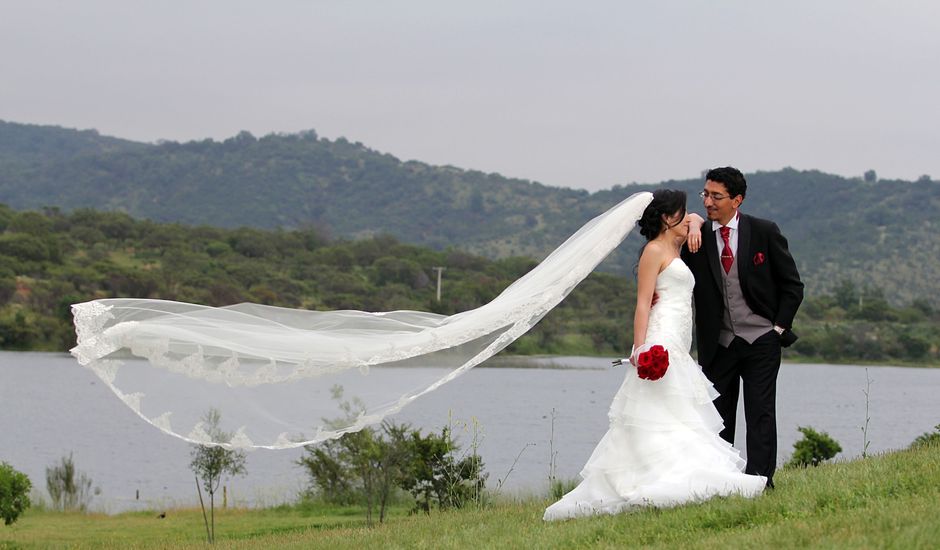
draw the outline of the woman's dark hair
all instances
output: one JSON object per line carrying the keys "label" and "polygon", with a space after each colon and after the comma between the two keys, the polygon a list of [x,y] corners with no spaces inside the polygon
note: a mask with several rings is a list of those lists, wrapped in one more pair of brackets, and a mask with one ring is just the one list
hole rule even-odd
{"label": "woman's dark hair", "polygon": [[653,200],[646,208],[641,218],[637,223],[640,229],[640,233],[649,241],[655,239],[665,228],[663,216],[669,217],[679,212],[684,219],[686,212],[686,203],[687,199],[685,191],[666,189],[660,189],[653,192]]}

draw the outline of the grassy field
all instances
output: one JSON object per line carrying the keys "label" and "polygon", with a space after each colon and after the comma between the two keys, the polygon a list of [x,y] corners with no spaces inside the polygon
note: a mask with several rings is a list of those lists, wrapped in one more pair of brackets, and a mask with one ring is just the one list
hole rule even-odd
{"label": "grassy field", "polygon": [[[777,489],[756,499],[726,498],[666,510],[642,509],[626,514],[545,524],[540,517],[548,501],[533,499],[522,501],[505,500],[486,507],[425,515],[408,515],[404,508],[396,508],[386,524],[367,528],[360,508],[285,507],[261,510],[226,510],[217,515],[218,548],[506,548],[764,548],[811,547],[834,548],[937,548],[940,538],[940,445],[931,446],[801,470],[783,470],[776,475]],[[162,520],[154,511],[112,516],[29,512],[13,526],[0,528],[0,548],[66,547],[73,548],[185,548],[206,546],[200,510],[171,510]]]}

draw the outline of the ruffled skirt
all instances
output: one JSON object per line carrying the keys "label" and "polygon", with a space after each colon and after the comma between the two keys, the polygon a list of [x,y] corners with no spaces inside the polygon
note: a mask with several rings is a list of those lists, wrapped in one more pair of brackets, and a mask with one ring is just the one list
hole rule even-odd
{"label": "ruffled skirt", "polygon": [[742,474],[745,462],[732,446],[718,436],[724,424],[712,403],[717,393],[688,353],[678,353],[670,349],[670,365],[665,375],[657,381],[640,380],[633,365],[627,365],[625,380],[615,396],[609,412],[610,426],[580,473],[582,480],[578,486],[546,510],[543,519],[553,520],[600,514],[614,514],[636,507],[648,506],[665,507],[727,495],[758,496],[763,490],[767,481],[764,477]]}

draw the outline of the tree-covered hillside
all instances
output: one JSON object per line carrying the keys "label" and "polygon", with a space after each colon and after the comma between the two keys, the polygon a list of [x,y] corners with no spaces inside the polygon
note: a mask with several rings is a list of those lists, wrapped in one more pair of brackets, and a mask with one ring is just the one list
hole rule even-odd
{"label": "tree-covered hillside", "polygon": [[[53,208],[43,212],[13,210],[0,205],[0,349],[37,350],[64,350],[75,344],[69,304],[105,297],[142,297],[221,305],[246,301],[294,308],[384,310],[409,309],[451,314],[484,305],[535,265],[535,260],[515,257],[492,260],[452,248],[441,251],[402,243],[386,235],[351,241],[332,241],[313,230],[226,229],[135,220],[125,214],[79,209],[67,214]],[[822,358],[828,361],[877,361],[935,363],[940,359],[940,325],[937,310],[921,299],[897,308],[887,303],[880,288],[861,289],[843,280],[832,295],[808,296],[795,323],[802,338],[786,355],[788,359]],[[622,356],[631,346],[635,291],[632,278],[596,272],[589,277],[531,331],[511,346],[509,352]],[[436,301],[435,266],[445,266],[441,302]]]}
{"label": "tree-covered hillside", "polygon": [[98,154],[147,148],[146,144],[100,135],[96,130],[75,130],[56,127],[12,123],[0,120],[0,163],[22,163],[33,162],[48,163],[70,159],[83,154]]}
{"label": "tree-covered hillside", "polygon": [[[53,208],[44,212],[16,211],[0,204],[0,349],[37,350],[65,350],[75,344],[69,304],[105,297],[140,297],[182,301],[219,306],[246,301],[293,308],[386,311],[408,309],[450,314],[482,306],[536,264],[526,257],[491,260],[454,249],[439,251],[401,243],[387,234],[359,240],[329,242],[323,235],[309,229],[295,231],[194,227],[135,220],[125,214],[81,209],[67,214]],[[514,345],[513,352],[526,353],[620,354],[628,338],[633,309],[631,283],[627,278],[595,272],[537,327]],[[443,276],[441,298],[438,302],[433,266],[447,266]]]}
{"label": "tree-covered hillside", "polygon": [[[65,210],[87,207],[125,212],[136,218],[224,227],[313,228],[323,235],[350,239],[388,233],[403,242],[424,245],[440,250],[450,246],[492,258],[515,256],[543,257],[587,220],[634,192],[665,186],[689,191],[691,209],[702,209],[694,193],[702,187],[699,179],[617,187],[596,193],[558,188],[482,172],[402,160],[341,138],[335,141],[319,138],[315,132],[255,137],[245,132],[224,141],[148,144],[135,143],[62,128],[0,123],[0,201],[18,209],[58,206]],[[786,170],[748,174],[749,192],[743,211],[775,220],[788,237],[810,293],[832,292],[840,280],[848,279],[861,288],[880,287],[891,302],[901,305],[921,296],[940,305],[940,242],[935,214],[940,206],[940,183],[924,178],[915,182],[848,179],[818,172]],[[631,273],[641,240],[635,233],[601,268],[621,275]]]}

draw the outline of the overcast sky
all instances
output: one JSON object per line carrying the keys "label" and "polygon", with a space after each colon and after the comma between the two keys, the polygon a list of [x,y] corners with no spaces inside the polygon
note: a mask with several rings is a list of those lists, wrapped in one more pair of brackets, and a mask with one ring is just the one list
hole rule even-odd
{"label": "overcast sky", "polygon": [[166,0],[0,1],[0,120],[98,129],[101,133],[143,141],[225,138],[245,129],[257,135],[313,129],[328,138],[344,137],[398,157],[499,173],[555,185],[596,190],[618,184],[696,177],[709,166],[732,164],[745,170],[814,169],[853,177],[874,168],[882,178],[914,179],[925,173],[940,179],[940,3],[934,0],[630,1],[267,0]]}

